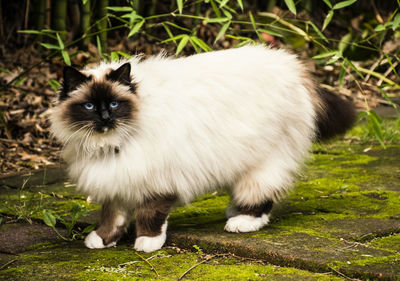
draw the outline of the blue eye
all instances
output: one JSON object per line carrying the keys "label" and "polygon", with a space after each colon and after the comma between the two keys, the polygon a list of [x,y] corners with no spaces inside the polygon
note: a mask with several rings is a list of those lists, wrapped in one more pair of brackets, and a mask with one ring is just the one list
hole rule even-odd
{"label": "blue eye", "polygon": [[92,110],[94,107],[95,106],[91,103],[85,103],[84,106],[87,110]]}
{"label": "blue eye", "polygon": [[112,108],[116,108],[119,104],[118,101],[114,101],[110,103],[110,107]]}

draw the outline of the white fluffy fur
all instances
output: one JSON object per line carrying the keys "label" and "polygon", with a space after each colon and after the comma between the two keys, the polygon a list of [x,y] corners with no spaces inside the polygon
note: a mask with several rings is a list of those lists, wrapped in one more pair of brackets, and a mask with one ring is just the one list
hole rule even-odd
{"label": "white fluffy fur", "polygon": [[[283,50],[276,50],[258,46],[247,46],[241,48],[200,54],[176,59],[159,56],[142,61],[137,58],[132,59],[132,76],[138,87],[135,98],[138,106],[137,120],[128,128],[114,130],[84,138],[84,130],[74,134],[62,118],[63,102],[56,107],[52,115],[52,132],[64,145],[63,155],[69,165],[69,174],[80,189],[99,202],[112,198],[122,198],[136,204],[154,194],[175,194],[184,202],[188,202],[198,195],[222,186],[231,186],[233,198],[238,204],[253,205],[260,204],[268,199],[276,199],[290,187],[314,136],[316,102],[307,88],[306,72],[295,56]],[[116,69],[122,62],[109,64],[104,63],[95,68],[84,70],[99,80],[103,79],[109,68]],[[140,250],[148,249],[146,242],[137,242]],[[116,155],[112,152],[114,147],[119,147],[120,153]],[[119,91],[126,91],[127,87],[121,85]],[[81,88],[70,94],[75,96]]]}
{"label": "white fluffy fur", "polygon": [[85,239],[84,243],[86,247],[93,249],[100,249],[105,248],[112,247],[116,245],[116,242],[111,242],[110,244],[106,245],[103,244],[103,240],[102,239],[96,232],[97,231],[92,231]]}
{"label": "white fluffy fur", "polygon": [[269,215],[263,213],[261,217],[256,217],[248,215],[239,215],[229,218],[227,222],[226,223],[224,230],[229,232],[233,232],[237,233],[242,232],[251,232],[260,230],[263,227],[269,223]]}
{"label": "white fluffy fur", "polygon": [[144,236],[137,237],[135,241],[134,249],[138,251],[151,252],[161,249],[161,248],[164,244],[166,240],[167,221],[162,225],[161,230],[161,234],[157,236],[154,237]]}

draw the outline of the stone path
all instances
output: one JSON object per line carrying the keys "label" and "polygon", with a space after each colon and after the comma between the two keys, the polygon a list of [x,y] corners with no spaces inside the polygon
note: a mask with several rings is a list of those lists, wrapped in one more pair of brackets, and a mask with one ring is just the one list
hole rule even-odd
{"label": "stone path", "polygon": [[[82,241],[64,242],[48,227],[41,222],[43,209],[50,209],[61,215],[68,215],[70,207],[77,202],[93,211],[88,216],[81,219],[79,226],[83,227],[97,221],[99,206],[88,204],[83,196],[77,193],[58,168],[30,176],[17,176],[0,180],[0,211],[4,221],[0,228],[0,280],[152,280],[158,276],[158,280],[176,280],[185,273],[182,280],[340,280],[359,279],[400,280],[400,145],[391,145],[384,149],[374,146],[354,144],[344,140],[325,145],[316,145],[302,176],[292,193],[273,209],[273,216],[270,225],[257,233],[235,234],[223,232],[225,220],[224,211],[230,201],[225,193],[205,195],[189,206],[176,208],[171,215],[167,246],[161,250],[150,254],[136,253],[132,248],[134,235],[127,235],[117,247],[104,250],[89,250],[84,247]],[[18,223],[10,223],[10,218],[20,218]],[[33,219],[32,225],[25,221]]]}

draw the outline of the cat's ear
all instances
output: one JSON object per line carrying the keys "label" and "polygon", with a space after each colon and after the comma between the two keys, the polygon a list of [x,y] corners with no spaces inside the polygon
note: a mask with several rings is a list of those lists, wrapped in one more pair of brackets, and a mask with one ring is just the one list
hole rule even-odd
{"label": "cat's ear", "polygon": [[68,98],[68,94],[72,91],[79,87],[82,84],[90,80],[90,78],[74,68],[69,66],[65,66],[63,72],[63,79],[62,88],[60,94],[60,100],[64,100]]}
{"label": "cat's ear", "polygon": [[106,77],[106,79],[112,81],[119,82],[122,84],[130,86],[131,84],[131,64],[128,62],[119,67],[119,68],[110,72]]}

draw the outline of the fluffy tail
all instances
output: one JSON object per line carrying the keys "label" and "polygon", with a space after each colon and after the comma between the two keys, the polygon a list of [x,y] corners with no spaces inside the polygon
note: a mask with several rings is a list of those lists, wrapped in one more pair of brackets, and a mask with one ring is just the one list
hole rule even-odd
{"label": "fluffy tail", "polygon": [[352,127],[356,118],[356,112],[353,103],[327,90],[322,88],[318,88],[317,91],[318,98],[320,99],[321,104],[320,108],[317,113],[317,132],[316,137],[317,141],[326,140],[335,136],[341,134],[345,133],[348,129]]}

